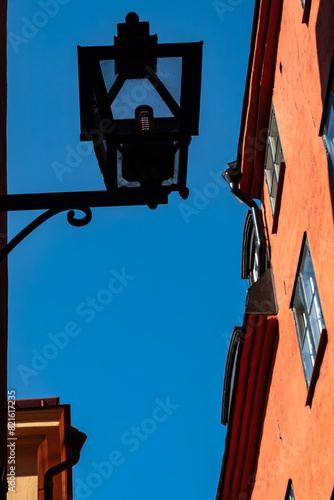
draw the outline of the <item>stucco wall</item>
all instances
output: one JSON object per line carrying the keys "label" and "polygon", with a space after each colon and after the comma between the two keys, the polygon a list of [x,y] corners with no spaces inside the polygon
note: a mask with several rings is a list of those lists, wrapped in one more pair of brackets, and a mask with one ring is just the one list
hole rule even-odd
{"label": "stucco wall", "polygon": [[[265,497],[274,500],[283,500],[290,477],[293,482],[296,499],[311,500],[329,500],[333,489],[334,437],[333,419],[334,411],[334,318],[333,295],[334,260],[333,185],[322,140],[318,135],[323,111],[323,103],[334,44],[334,9],[332,1],[312,0],[308,25],[302,23],[302,9],[300,0],[284,0],[278,48],[273,100],[286,166],[277,234],[272,234],[272,214],[265,181],[263,203],[269,235],[273,269],[279,308],[279,342],[266,415],[255,483],[252,500],[261,500]],[[289,308],[304,231],[307,232],[318,287],[328,334],[328,342],[311,406],[305,406],[307,391],[292,312]]]}
{"label": "stucco wall", "polygon": [[[17,438],[15,450],[16,457],[15,470],[15,484],[12,492],[8,491],[7,500],[44,500],[44,481],[46,472],[51,468],[64,462],[69,457],[66,448],[65,433],[70,424],[70,405],[44,406],[30,406],[19,407],[23,400],[19,400],[16,410],[16,428],[15,433]],[[53,476],[53,496],[55,500],[67,498],[72,490],[71,483],[71,475],[67,470]],[[48,398],[50,403],[52,398]]]}

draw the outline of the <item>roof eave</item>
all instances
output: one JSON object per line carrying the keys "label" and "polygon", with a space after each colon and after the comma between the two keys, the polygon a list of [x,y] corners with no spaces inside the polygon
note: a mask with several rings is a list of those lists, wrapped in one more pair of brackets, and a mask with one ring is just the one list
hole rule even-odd
{"label": "roof eave", "polygon": [[217,492],[216,500],[227,500],[231,498],[236,498],[239,492],[251,494],[252,485],[248,483],[248,478],[256,472],[262,427],[265,414],[268,390],[270,386],[271,374],[277,345],[278,323],[276,318],[267,318],[261,315],[245,315],[243,326],[244,339],[241,352],[238,353],[237,372],[234,383],[231,407],[229,414],[224,454]]}
{"label": "roof eave", "polygon": [[237,164],[242,174],[239,186],[242,191],[252,198],[260,199],[263,186],[264,164],[267,133],[269,121],[276,64],[276,58],[283,0],[257,0],[255,6],[249,59],[243,103],[237,157]]}

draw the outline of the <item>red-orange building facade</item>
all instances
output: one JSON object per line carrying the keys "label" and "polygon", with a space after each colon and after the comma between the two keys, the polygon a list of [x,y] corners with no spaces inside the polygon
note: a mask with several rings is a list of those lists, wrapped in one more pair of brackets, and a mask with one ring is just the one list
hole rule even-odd
{"label": "red-orange building facade", "polygon": [[[334,252],[334,1],[329,0],[256,0],[250,54],[237,158],[224,174],[234,194],[251,207],[245,222],[242,255],[242,277],[248,279],[250,286],[245,308],[244,324],[234,330],[226,364],[223,399],[222,421],[227,427],[225,450],[216,500],[281,500],[293,498],[297,500],[329,500],[334,498],[334,308],[333,300]],[[253,199],[261,200],[261,211],[256,208]]]}

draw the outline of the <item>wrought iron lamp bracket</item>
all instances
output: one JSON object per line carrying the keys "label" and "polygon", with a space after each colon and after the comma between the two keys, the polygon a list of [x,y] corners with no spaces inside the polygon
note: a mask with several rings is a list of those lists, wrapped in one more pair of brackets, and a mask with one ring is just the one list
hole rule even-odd
{"label": "wrought iron lamp bracket", "polygon": [[[148,193],[143,189],[134,196],[128,193],[126,188],[121,188],[116,191],[107,191],[109,190],[97,191],[58,192],[50,193],[17,194],[0,195],[0,212],[35,210],[48,210],[33,221],[7,244],[0,252],[0,262],[29,234],[47,220],[61,212],[68,211],[67,219],[70,224],[77,227],[83,226],[89,223],[92,217],[91,207],[108,207],[142,205],[148,205],[153,209],[159,204],[167,204],[168,200],[168,188],[161,190],[156,193]],[[79,218],[75,217],[75,210],[79,210],[85,214],[83,218]]]}
{"label": "wrought iron lamp bracket", "polygon": [[[63,208],[58,209],[52,208],[40,215],[15,236],[5,247],[0,250],[0,262],[27,236],[35,229],[41,225],[41,224],[60,212],[68,210]],[[79,227],[86,225],[91,221],[92,215],[91,209],[89,207],[85,208],[80,208],[74,210],[70,209],[67,214],[67,220],[72,226]],[[76,218],[75,214],[75,210],[79,210],[85,214],[83,218]]]}

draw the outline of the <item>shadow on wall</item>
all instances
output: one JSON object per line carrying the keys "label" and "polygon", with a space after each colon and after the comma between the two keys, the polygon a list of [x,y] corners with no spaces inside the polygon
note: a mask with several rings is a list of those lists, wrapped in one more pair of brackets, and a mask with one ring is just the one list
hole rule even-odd
{"label": "shadow on wall", "polygon": [[[267,377],[267,385],[263,406],[261,424],[259,435],[258,437],[259,449],[260,451],[260,444],[262,441],[264,424],[269,397],[270,390],[271,386],[278,347],[280,337],[279,330],[279,324],[277,324],[277,330],[274,344],[272,353],[272,357]],[[252,492],[255,485],[256,478],[257,480],[257,487],[260,492],[264,490],[266,486],[262,484],[262,480],[261,476],[257,478],[258,464],[258,455],[255,466],[254,471],[251,477],[251,492]]]}
{"label": "shadow on wall", "polygon": [[[326,92],[329,84],[331,68],[334,64],[334,32],[333,28],[334,20],[334,4],[332,0],[327,2],[320,2],[317,17],[315,29],[316,35],[317,55],[321,88],[321,97],[322,105],[327,107],[325,100],[326,100]],[[332,207],[332,215],[334,221],[334,165],[330,166],[328,161],[328,181],[330,192]]]}
{"label": "shadow on wall", "polygon": [[331,1],[321,1],[319,7],[315,29],[316,33],[317,54],[321,87],[321,94],[322,104],[324,104],[329,75],[330,68],[334,45],[334,32],[333,28],[334,20],[334,3]]}

